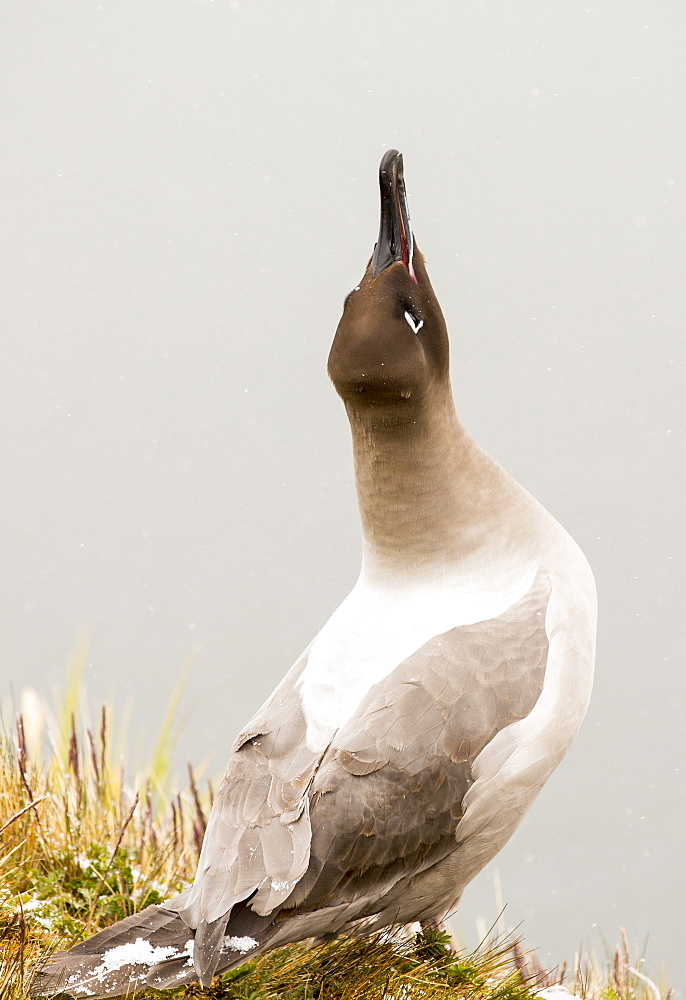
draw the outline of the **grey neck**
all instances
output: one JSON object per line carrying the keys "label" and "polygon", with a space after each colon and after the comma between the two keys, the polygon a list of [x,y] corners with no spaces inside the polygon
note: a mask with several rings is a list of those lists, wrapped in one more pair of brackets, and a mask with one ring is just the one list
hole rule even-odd
{"label": "grey neck", "polygon": [[486,508],[490,507],[493,472],[500,468],[480,450],[461,425],[456,414],[448,385],[443,391],[434,392],[416,412],[412,420],[398,424],[385,422],[381,413],[373,408],[347,407],[352,430],[356,483],[364,540],[363,572],[367,577],[424,576],[465,557],[473,547]]}

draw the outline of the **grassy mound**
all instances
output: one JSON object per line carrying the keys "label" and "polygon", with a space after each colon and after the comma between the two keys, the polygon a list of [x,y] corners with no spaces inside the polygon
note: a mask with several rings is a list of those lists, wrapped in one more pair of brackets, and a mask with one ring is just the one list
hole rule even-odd
{"label": "grassy mound", "polygon": [[[172,711],[168,713],[160,743],[147,769],[129,784],[113,749],[110,714],[103,708],[96,728],[78,722],[74,692],[65,699],[59,723],[41,708],[32,705],[0,730],[0,1000],[25,1000],[38,970],[53,950],[71,946],[97,930],[180,891],[193,877],[213,792],[209,782],[202,790],[191,767],[185,791],[169,792],[168,767]],[[319,998],[346,1000],[524,1000],[541,995],[548,1000],[563,1000],[568,994],[557,983],[578,996],[606,1000],[657,1000],[668,995],[643,975],[624,941],[605,969],[591,958],[549,974],[512,939],[486,941],[472,954],[455,954],[445,934],[412,934],[402,929],[361,940],[342,939],[313,946],[304,943],[276,950],[215,979],[210,990],[187,986],[174,995],[249,1000],[307,1000]],[[151,990],[144,995],[158,998],[165,995]]]}

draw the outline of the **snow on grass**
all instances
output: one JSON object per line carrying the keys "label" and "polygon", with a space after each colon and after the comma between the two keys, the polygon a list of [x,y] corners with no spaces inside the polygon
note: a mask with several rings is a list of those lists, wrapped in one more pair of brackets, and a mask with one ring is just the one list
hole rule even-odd
{"label": "snow on grass", "polygon": [[555,984],[540,990],[536,993],[536,997],[542,1000],[581,1000],[578,996],[572,993],[562,984]]}

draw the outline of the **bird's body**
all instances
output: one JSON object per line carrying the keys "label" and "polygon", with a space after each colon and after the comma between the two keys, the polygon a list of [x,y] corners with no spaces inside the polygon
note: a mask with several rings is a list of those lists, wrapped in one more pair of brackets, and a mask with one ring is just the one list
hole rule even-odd
{"label": "bird's body", "polygon": [[420,255],[413,249],[399,155],[392,150],[382,161],[382,227],[375,254],[360,285],[348,298],[329,359],[329,372],[349,414],[364,538],[363,564],[357,584],[234,743],[229,764],[212,811],[194,885],[182,895],[111,927],[54,960],[39,992],[60,987],[76,996],[117,996],[131,984],[169,987],[211,976],[265,950],[306,937],[368,932],[395,923],[437,924],[454,907],[467,884],[506,842],[576,734],[586,710],[592,682],[596,612],[593,577],[579,548],[553,518],[467,435],[455,415],[448,375],[447,333]]}

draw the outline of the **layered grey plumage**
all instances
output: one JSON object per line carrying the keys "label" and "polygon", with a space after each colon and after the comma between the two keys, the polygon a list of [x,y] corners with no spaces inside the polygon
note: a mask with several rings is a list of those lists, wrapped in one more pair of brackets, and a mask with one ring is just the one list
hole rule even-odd
{"label": "layered grey plumage", "polygon": [[571,742],[585,714],[592,680],[596,610],[593,577],[578,547],[546,511],[473,442],[455,416],[449,382],[447,332],[420,253],[413,248],[399,154],[392,151],[382,160],[382,226],[374,261],[347,302],[330,356],[329,371],[350,418],[364,545],[362,572],[356,586],[234,743],[229,763],[212,811],[194,884],[182,895],[109,928],[51,962],[37,992],[61,988],[76,996],[112,997],[145,983],[162,988],[194,980],[208,984],[214,974],[285,942],[343,932],[364,933],[394,923],[438,924],[457,903],[465,886],[505,843]]}

